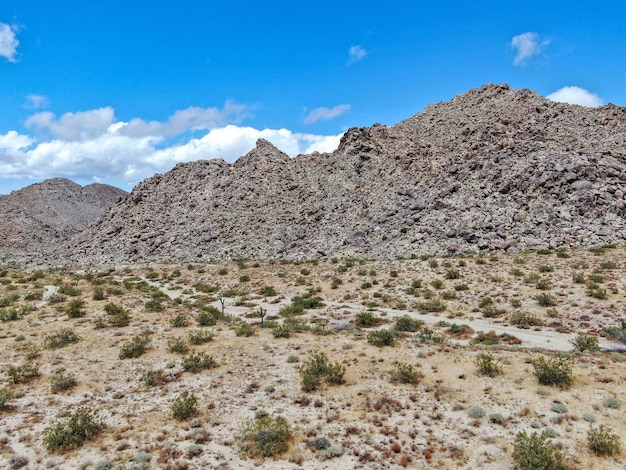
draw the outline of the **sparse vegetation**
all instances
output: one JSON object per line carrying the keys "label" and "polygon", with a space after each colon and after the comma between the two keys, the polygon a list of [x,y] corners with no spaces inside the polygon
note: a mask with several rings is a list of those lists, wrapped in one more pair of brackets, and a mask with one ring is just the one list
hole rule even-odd
{"label": "sparse vegetation", "polygon": [[0,388],[0,411],[4,409],[9,401],[13,398],[13,392],[10,390],[6,388],[2,388],[1,390]]}
{"label": "sparse vegetation", "polygon": [[37,364],[30,361],[26,361],[26,362],[19,366],[10,366],[6,367],[5,372],[8,378],[10,383],[14,384],[23,383],[27,383],[40,375],[39,371],[39,367]]}
{"label": "sparse vegetation", "polygon": [[[0,308],[0,342],[4,356],[0,388],[0,417],[15,430],[3,436],[4,464],[23,453],[29,466],[77,466],[83,463],[95,468],[173,468],[179,463],[206,468],[238,459],[232,453],[240,448],[241,431],[231,423],[244,422],[262,407],[293,422],[292,433],[300,434],[292,447],[279,457],[298,467],[343,456],[334,466],[460,468],[480,461],[523,468],[511,459],[518,431],[545,433],[546,442],[562,452],[577,452],[567,466],[619,466],[620,455],[597,453],[588,443],[587,429],[605,426],[623,444],[621,381],[626,357],[612,341],[626,340],[626,324],[620,316],[626,305],[620,278],[626,247],[603,258],[595,258],[586,250],[566,249],[568,256],[537,257],[534,252],[518,251],[515,258],[502,252],[494,262],[488,252],[477,265],[475,256],[456,253],[421,259],[351,259],[344,275],[337,272],[343,261],[320,260],[246,260],[246,271],[238,270],[239,259],[223,263],[229,272],[220,278],[213,260],[197,259],[191,269],[166,264],[77,274],[63,268],[46,271],[44,281],[27,281],[29,275],[12,268],[0,280],[0,298],[16,298],[11,305]],[[98,410],[115,428],[97,441],[62,458],[46,456],[40,430],[67,417],[97,392]],[[120,361],[121,346],[141,336],[153,339],[140,359]],[[178,422],[171,405],[185,389],[196,398],[195,413]],[[66,327],[82,340],[60,349],[46,349],[47,338]],[[81,293],[50,305],[51,287],[68,284]],[[535,296],[550,294],[558,307],[539,308]],[[169,323],[179,314],[189,318],[189,327],[180,329]],[[145,304],[155,298],[165,307],[162,313],[147,311]],[[591,298],[588,289],[605,288],[609,299]],[[559,358],[572,365],[563,371],[549,366]],[[536,290],[542,276],[552,284],[552,291]],[[426,311],[430,302],[441,302],[444,313]],[[216,463],[211,440],[226,458]],[[110,320],[122,312],[126,316],[117,329]],[[282,317],[277,314],[283,304],[292,307],[297,307]],[[601,262],[615,260],[614,270],[602,269]],[[263,286],[272,286],[274,295],[262,296]],[[530,385],[527,373],[536,371],[536,385]],[[388,339],[394,342],[394,349],[378,348]],[[451,279],[447,272],[458,270],[461,280]],[[72,304],[86,313],[70,315]],[[107,298],[93,301],[97,288]],[[488,444],[490,456],[476,456]],[[373,284],[366,292],[359,287],[364,281]],[[318,302],[328,304],[322,309],[308,309]],[[264,466],[258,453],[251,464]],[[235,336],[239,329],[255,337]],[[527,284],[522,276],[538,275]],[[90,457],[100,452],[108,461]]]}
{"label": "sparse vegetation", "polygon": [[567,470],[564,457],[560,450],[549,440],[550,436],[546,431],[539,433],[533,433],[529,436],[526,432],[522,432],[517,435],[514,447],[513,458],[521,470]]}
{"label": "sparse vegetation", "polygon": [[569,388],[573,382],[572,369],[572,362],[569,358],[562,356],[557,356],[546,359],[543,357],[532,361],[535,370],[535,374],[540,384],[545,385],[556,386],[562,388]]}
{"label": "sparse vegetation", "polygon": [[322,352],[313,352],[309,358],[303,364],[299,371],[301,379],[301,386],[303,391],[310,392],[319,388],[323,380],[331,384],[340,384],[344,383],[345,366],[339,363],[331,363],[326,354]]}
{"label": "sparse vegetation", "polygon": [[279,416],[273,417],[262,411],[256,413],[255,418],[246,423],[241,433],[240,442],[240,448],[243,453],[249,457],[254,458],[264,458],[277,456],[287,451],[293,433],[290,425],[283,417]]}
{"label": "sparse vegetation", "polygon": [[423,322],[418,320],[414,319],[407,315],[404,315],[397,318],[395,324],[395,330],[403,332],[414,332],[419,331]]}
{"label": "sparse vegetation", "polygon": [[51,378],[51,392],[55,393],[69,390],[73,388],[77,385],[76,377],[72,374],[61,372],[56,372]]}
{"label": "sparse vegetation", "polygon": [[197,397],[192,393],[187,392],[189,391],[184,391],[175,399],[171,406],[172,413],[173,417],[177,420],[185,420],[195,415],[197,411],[196,407],[197,405]]}
{"label": "sparse vegetation", "polygon": [[490,377],[494,377],[502,373],[502,367],[496,362],[491,354],[487,353],[479,353],[475,360],[475,363],[478,370],[481,375]]}
{"label": "sparse vegetation", "polygon": [[140,335],[133,338],[133,339],[122,344],[119,354],[119,359],[124,359],[137,358],[143,355],[151,341],[150,337],[145,335]]}
{"label": "sparse vegetation", "polygon": [[101,419],[98,412],[85,407],[80,407],[66,418],[51,425],[43,430],[43,444],[45,449],[50,452],[65,451],[81,446],[84,442],[92,439],[102,432],[105,427],[104,423]]}
{"label": "sparse vegetation", "polygon": [[213,333],[207,330],[200,330],[198,331],[193,331],[189,333],[188,338],[190,344],[197,345],[203,344],[212,341],[214,337]]}
{"label": "sparse vegetation", "polygon": [[390,373],[390,379],[392,383],[413,384],[417,384],[424,375],[415,370],[415,369],[412,365],[404,363],[398,363],[395,367]]}
{"label": "sparse vegetation", "polygon": [[182,366],[184,370],[189,372],[196,373],[200,372],[203,370],[216,368],[220,365],[209,355],[204,352],[200,352],[188,356],[183,359]]}
{"label": "sparse vegetation", "polygon": [[621,443],[618,435],[611,429],[603,425],[597,428],[593,427],[589,430],[587,440],[588,446],[591,451],[598,455],[613,455],[619,453],[621,449]]}
{"label": "sparse vegetation", "polygon": [[64,347],[70,344],[78,342],[81,338],[70,328],[64,328],[56,332],[48,334],[45,338],[44,344],[47,349],[56,349]]}
{"label": "sparse vegetation", "polygon": [[595,352],[600,351],[599,340],[597,336],[581,333],[576,336],[572,341],[573,346],[575,352],[581,353],[590,352]]}
{"label": "sparse vegetation", "polygon": [[367,335],[368,342],[373,345],[378,347],[387,346],[392,346],[395,344],[397,336],[393,331],[386,329],[381,330],[373,331]]}

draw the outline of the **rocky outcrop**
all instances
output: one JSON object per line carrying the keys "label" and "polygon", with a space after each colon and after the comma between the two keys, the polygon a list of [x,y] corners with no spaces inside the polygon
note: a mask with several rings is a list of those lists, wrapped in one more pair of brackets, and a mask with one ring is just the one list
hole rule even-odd
{"label": "rocky outcrop", "polygon": [[17,252],[28,254],[49,256],[60,244],[84,229],[87,225],[100,217],[104,211],[121,198],[127,195],[125,191],[108,185],[92,184],[83,187],[67,179],[53,178],[21,189],[0,197],[0,252],[10,253]]}
{"label": "rocky outcrop", "polygon": [[510,89],[507,85],[486,85],[443,103],[430,105],[418,115],[390,127],[379,125],[347,131],[335,153],[303,155],[291,159],[268,142],[260,139],[256,148],[231,165],[221,160],[199,161],[177,165],[172,171],[142,181],[133,192],[72,241],[67,253],[74,262],[188,261],[242,257],[309,257],[335,255],[389,257],[438,252],[467,252],[602,244],[623,241],[626,236],[625,210],[626,178],[626,109],[610,105],[594,109],[549,101],[529,90]]}

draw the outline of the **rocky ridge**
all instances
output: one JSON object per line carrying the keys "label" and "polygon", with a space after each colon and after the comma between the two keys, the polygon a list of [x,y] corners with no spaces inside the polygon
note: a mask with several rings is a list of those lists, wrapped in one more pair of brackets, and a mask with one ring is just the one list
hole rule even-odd
{"label": "rocky ridge", "polygon": [[121,263],[149,261],[185,261],[247,257],[259,258],[346,255],[388,258],[422,253],[533,249],[621,242],[626,238],[625,208],[626,180],[626,108],[609,105],[594,109],[550,101],[529,90],[510,89],[507,85],[485,85],[442,103],[431,105],[415,116],[390,127],[379,125],[348,129],[335,153],[302,155],[292,159],[262,139],[254,149],[232,165],[220,159],[179,164],[168,173],[148,178],[72,241],[65,254],[76,263]]}
{"label": "rocky ridge", "polygon": [[61,242],[65,242],[101,216],[103,212],[119,199],[127,195],[126,191],[112,186],[94,183],[83,187],[67,179],[61,178],[53,178],[21,189],[0,197],[0,218],[3,222],[0,226],[0,252],[19,252],[34,255],[42,254],[47,255],[57,248]]}

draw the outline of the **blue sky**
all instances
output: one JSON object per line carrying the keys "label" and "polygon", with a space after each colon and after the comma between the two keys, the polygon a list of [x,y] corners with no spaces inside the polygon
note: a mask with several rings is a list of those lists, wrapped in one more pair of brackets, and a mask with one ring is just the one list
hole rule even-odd
{"label": "blue sky", "polygon": [[265,137],[292,156],[302,152],[333,150],[346,128],[381,123],[390,125],[416,114],[428,104],[447,100],[481,84],[507,82],[514,88],[530,88],[553,99],[593,106],[608,104],[626,105],[626,3],[621,1],[531,1],[519,2],[415,1],[271,2],[145,1],[111,0],[107,2],[3,0],[0,4],[0,194],[54,176],[68,177],[82,184],[100,180],[129,189],[143,178],[170,170],[177,162],[220,157],[232,161],[249,150],[258,137]]}

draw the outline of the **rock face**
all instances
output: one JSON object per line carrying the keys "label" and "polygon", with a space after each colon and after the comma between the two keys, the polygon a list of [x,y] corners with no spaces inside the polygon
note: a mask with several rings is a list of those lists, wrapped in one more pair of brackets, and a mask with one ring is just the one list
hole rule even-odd
{"label": "rock face", "polygon": [[66,255],[78,262],[188,261],[242,257],[310,257],[330,255],[389,257],[438,252],[467,252],[602,244],[623,241],[626,237],[625,209],[626,179],[626,109],[610,105],[595,109],[552,102],[529,90],[510,89],[507,85],[485,85],[443,103],[431,105],[415,116],[390,127],[377,124],[368,128],[353,128],[347,131],[335,153],[302,155],[291,159],[268,142],[260,139],[256,148],[231,165],[219,159],[180,164],[168,173],[149,178],[72,241]]}
{"label": "rock face", "polygon": [[0,252],[18,252],[36,255],[40,254],[49,255],[57,246],[82,230],[101,216],[103,212],[121,198],[127,196],[127,192],[109,185],[93,184],[83,187],[67,179],[55,178],[32,185],[0,197]]}

